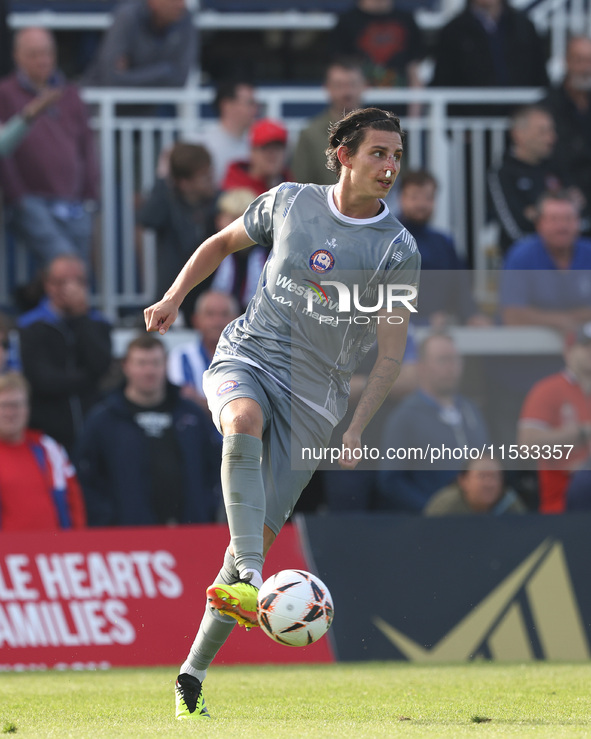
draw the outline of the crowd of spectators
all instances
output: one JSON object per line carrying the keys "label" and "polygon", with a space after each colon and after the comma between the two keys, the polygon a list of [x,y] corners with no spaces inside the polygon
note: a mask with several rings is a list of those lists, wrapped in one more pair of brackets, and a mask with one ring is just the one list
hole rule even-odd
{"label": "crowd of spectators", "polygon": [[[591,440],[591,242],[588,238],[591,189],[591,38],[573,37],[568,44],[563,83],[550,88],[544,42],[527,16],[503,0],[466,0],[466,7],[439,31],[430,48],[411,11],[390,0],[359,0],[340,17],[326,44],[332,56],[325,67],[326,108],[303,125],[293,142],[285,122],[262,115],[254,81],[241,77],[217,80],[216,123],[156,152],[154,187],[137,195],[135,218],[138,228],[155,233],[156,296],[163,294],[198,243],[240,216],[255,197],[285,180],[333,185],[335,176],[323,166],[328,123],[361,105],[367,86],[544,87],[541,102],[512,110],[505,157],[481,175],[489,190],[492,217],[500,224],[499,248],[503,261],[496,307],[476,303],[467,262],[458,253],[453,235],[432,225],[438,190],[437,173],[421,169],[403,171],[390,207],[416,239],[422,258],[422,292],[402,373],[378,423],[380,448],[484,446],[497,439],[478,392],[470,397],[467,366],[449,329],[469,325],[483,331],[494,325],[549,327],[565,342],[564,369],[556,374],[546,367],[517,380],[509,361],[495,379],[506,378],[513,391],[508,425],[521,445],[574,444],[569,464],[542,464],[535,470],[538,499],[524,503],[494,459],[440,465],[392,460],[383,469],[321,470],[315,480],[313,502],[304,494],[301,505],[315,510],[376,509],[432,515],[521,512],[527,507],[549,513],[585,508]],[[215,521],[219,515],[219,440],[204,400],[200,381],[224,326],[242,312],[253,294],[268,252],[259,245],[230,256],[210,278],[191,293],[182,308],[184,325],[195,333],[190,342],[167,349],[159,339],[146,336],[132,339],[121,360],[113,354],[113,325],[92,306],[92,286],[101,256],[91,249],[101,186],[96,144],[78,88],[58,70],[55,40],[48,30],[26,27],[13,35],[13,66],[0,80],[0,182],[7,233],[25,247],[38,271],[41,298],[31,310],[0,317],[0,529]],[[198,60],[199,40],[184,0],[125,0],[115,14],[82,84],[97,86],[183,87]],[[17,511],[18,489],[27,483],[39,504],[35,515]],[[431,53],[435,65],[430,81],[420,75],[420,62]],[[352,382],[352,406],[365,381],[362,367]],[[490,113],[488,106],[464,107],[457,114]],[[401,113],[419,117],[422,108],[413,104]]]}

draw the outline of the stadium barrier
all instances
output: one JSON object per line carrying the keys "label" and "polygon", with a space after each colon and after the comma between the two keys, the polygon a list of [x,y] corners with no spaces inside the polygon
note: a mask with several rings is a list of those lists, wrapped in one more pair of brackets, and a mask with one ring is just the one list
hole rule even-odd
{"label": "stadium barrier", "polygon": [[[93,111],[92,123],[97,133],[101,165],[101,208],[98,220],[95,266],[97,281],[96,302],[111,319],[116,320],[124,311],[141,309],[155,298],[156,270],[153,234],[146,232],[139,240],[135,225],[134,210],[138,196],[153,186],[159,154],[176,140],[207,129],[212,125],[211,110],[213,88],[196,87],[188,90],[85,89],[82,95]],[[506,90],[458,89],[388,90],[373,88],[366,92],[365,102],[404,111],[410,102],[422,103],[424,114],[420,117],[403,117],[403,124],[408,133],[405,161],[407,167],[426,167],[434,173],[440,185],[434,225],[452,233],[461,254],[472,252],[476,273],[475,288],[480,299],[493,299],[487,284],[487,269],[498,265],[495,244],[488,241],[486,176],[487,166],[503,157],[508,122],[505,116],[460,118],[450,115],[450,105],[487,105],[514,106],[538,100],[543,91],[532,88]],[[296,87],[260,88],[257,93],[265,115],[285,121],[292,146],[299,131],[308,119],[326,104],[326,94],[322,88]],[[0,263],[9,266],[0,272],[0,306],[10,304],[14,285],[24,282],[31,273],[27,255],[18,250],[9,240],[0,250]],[[176,117],[118,116],[117,105],[176,105]]]}
{"label": "stadium barrier", "polygon": [[[335,620],[328,636],[310,647],[294,649],[275,644],[257,629],[248,633],[236,628],[216,664],[293,663],[375,660],[401,660],[429,664],[482,660],[526,662],[536,660],[588,661],[591,656],[591,592],[587,585],[591,544],[588,536],[591,514],[480,516],[430,519],[377,512],[373,514],[299,515],[295,526],[287,525],[271,550],[264,569],[267,575],[288,568],[303,568],[317,573],[330,589],[335,605]],[[225,525],[206,526],[94,529],[78,532],[20,534],[4,533],[0,539],[0,670],[105,669],[112,666],[177,665],[188,651],[202,613],[204,590],[216,573],[228,539]]]}
{"label": "stadium barrier", "polygon": [[381,513],[305,517],[300,524],[317,572],[330,589],[335,603],[335,617],[331,631],[337,660],[403,660],[427,664],[462,662],[484,659],[502,662],[526,662],[536,660],[586,661],[591,657],[591,592],[588,586],[588,563],[591,556],[591,545],[588,534],[591,514],[565,514],[558,516],[522,515],[427,518]]}
{"label": "stadium barrier", "polygon": [[[221,524],[171,528],[118,528],[56,533],[2,533],[0,540],[0,671],[80,669],[106,669],[112,666],[175,665],[183,661],[194,638],[205,604],[205,590],[219,570],[228,540],[227,528]],[[220,657],[219,664],[251,663],[332,662],[331,642],[327,639],[302,649],[289,649],[274,642],[257,629],[250,632],[236,628]],[[268,557],[269,573],[293,567],[310,569],[303,556],[295,528],[287,526]]]}

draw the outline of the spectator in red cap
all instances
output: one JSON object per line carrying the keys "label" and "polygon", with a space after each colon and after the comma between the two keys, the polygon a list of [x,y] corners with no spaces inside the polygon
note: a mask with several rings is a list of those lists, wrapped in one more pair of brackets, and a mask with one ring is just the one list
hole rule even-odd
{"label": "spectator in red cap", "polygon": [[269,119],[262,119],[253,125],[250,132],[251,151],[249,160],[232,162],[228,169],[222,185],[222,190],[228,190],[236,188],[249,188],[257,196],[282,182],[292,180],[292,176],[286,165],[288,132],[286,128],[279,123]]}
{"label": "spectator in red cap", "polygon": [[530,447],[530,459],[537,459],[539,494],[539,511],[546,513],[560,513],[565,510],[567,490],[572,474],[591,453],[591,323],[587,323],[568,335],[565,342],[565,367],[561,372],[548,376],[535,384],[525,399],[518,426],[518,443]]}

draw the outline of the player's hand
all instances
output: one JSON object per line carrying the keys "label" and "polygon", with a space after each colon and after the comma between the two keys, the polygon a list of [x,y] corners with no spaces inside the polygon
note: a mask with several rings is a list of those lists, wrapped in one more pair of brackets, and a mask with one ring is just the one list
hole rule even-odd
{"label": "player's hand", "polygon": [[339,464],[341,468],[349,470],[355,469],[360,459],[359,453],[355,454],[355,450],[361,449],[361,435],[350,428],[343,434],[341,457],[340,455]]}
{"label": "player's hand", "polygon": [[162,300],[145,309],[144,315],[147,332],[153,332],[158,331],[161,335],[165,334],[172,325],[178,316],[179,306],[170,298],[163,298]]}

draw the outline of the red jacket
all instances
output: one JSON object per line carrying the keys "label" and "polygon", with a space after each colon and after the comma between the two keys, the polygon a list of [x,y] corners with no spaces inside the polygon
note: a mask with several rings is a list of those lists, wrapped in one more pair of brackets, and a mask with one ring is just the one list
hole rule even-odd
{"label": "red jacket", "polygon": [[258,196],[262,194],[281,182],[292,181],[292,176],[288,169],[284,169],[278,181],[273,183],[269,183],[263,180],[252,177],[248,171],[249,164],[245,160],[231,163],[229,166],[222,184],[222,190],[227,190],[239,188],[247,188],[251,190]]}
{"label": "red jacket", "polygon": [[84,527],[87,522],[82,492],[73,467],[64,448],[50,437],[37,431],[28,430],[23,441],[15,444],[0,440],[0,531],[51,530]]}

